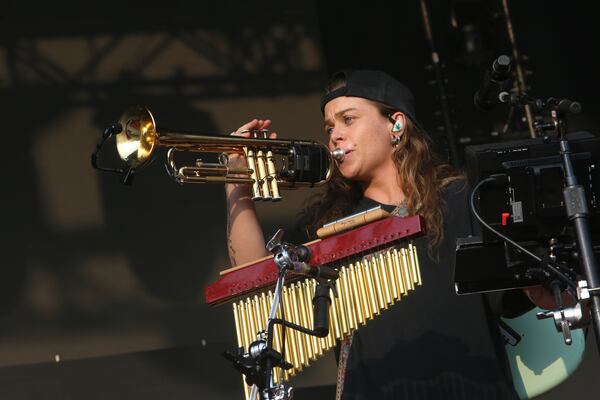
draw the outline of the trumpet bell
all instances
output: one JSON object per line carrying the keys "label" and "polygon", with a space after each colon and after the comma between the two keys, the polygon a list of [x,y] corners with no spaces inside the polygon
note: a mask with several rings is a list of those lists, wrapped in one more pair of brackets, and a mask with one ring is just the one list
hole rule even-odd
{"label": "trumpet bell", "polygon": [[146,108],[141,106],[135,106],[128,109],[121,117],[119,121],[123,130],[116,135],[116,144],[118,153],[121,159],[125,161],[130,168],[138,168],[149,162],[152,157],[154,149],[157,144],[158,135],[154,118],[150,111]]}

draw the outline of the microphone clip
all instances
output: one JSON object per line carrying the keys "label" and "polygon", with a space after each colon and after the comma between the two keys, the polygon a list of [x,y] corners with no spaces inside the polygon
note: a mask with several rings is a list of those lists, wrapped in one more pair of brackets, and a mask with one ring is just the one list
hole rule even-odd
{"label": "microphone clip", "polygon": [[302,245],[296,245],[282,241],[284,234],[283,229],[279,229],[267,243],[266,247],[274,256],[274,261],[281,272],[289,271],[295,274],[300,275],[319,280],[336,280],[339,276],[338,271],[334,268],[326,266],[316,266],[309,263],[312,256],[310,249],[306,246]]}
{"label": "microphone clip", "polygon": [[316,287],[323,287],[324,289],[331,290],[335,298],[339,298],[339,295],[337,290],[336,279],[328,279],[318,278],[317,280],[318,286]]}
{"label": "microphone clip", "polygon": [[308,247],[301,245],[298,246],[282,241],[285,231],[282,229],[278,229],[277,231],[266,244],[266,249],[274,255],[274,261],[280,269],[287,270],[294,270],[294,265],[298,263],[307,263],[312,256]]}
{"label": "microphone clip", "polygon": [[123,131],[122,125],[118,123],[114,123],[107,127],[103,132],[101,137],[96,146],[95,150],[91,155],[90,161],[93,168],[104,172],[116,173],[121,175],[121,182],[127,186],[131,186],[133,182],[135,172],[135,168],[130,167],[126,165],[121,168],[108,167],[101,165],[99,161],[101,152],[107,140]]}

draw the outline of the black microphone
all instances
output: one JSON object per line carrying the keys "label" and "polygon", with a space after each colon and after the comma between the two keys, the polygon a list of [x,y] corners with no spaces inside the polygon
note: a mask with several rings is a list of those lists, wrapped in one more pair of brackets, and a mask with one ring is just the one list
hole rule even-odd
{"label": "black microphone", "polygon": [[329,293],[331,283],[319,282],[315,289],[315,294],[313,300],[313,308],[314,306],[313,315],[313,330],[316,336],[321,337],[326,337],[329,333],[329,307],[331,304],[331,299]]}
{"label": "black microphone", "polygon": [[338,278],[339,274],[337,270],[333,268],[325,266],[316,267],[305,262],[292,262],[293,266],[292,271],[297,274],[307,276],[307,277],[332,280]]}
{"label": "black microphone", "polygon": [[337,270],[333,268],[325,266],[318,267],[308,264],[308,261],[313,257],[309,247],[302,245],[298,245],[295,249],[298,261],[293,261],[292,269],[294,273],[317,279],[317,278],[330,280],[334,280],[338,278],[339,274]]}
{"label": "black microphone", "polygon": [[558,112],[567,114],[565,113],[577,114],[581,112],[581,105],[579,102],[573,101],[567,99],[563,99],[559,101],[558,108]]}
{"label": "black microphone", "polygon": [[119,123],[115,123],[113,124],[112,124],[103,131],[103,138],[106,139],[113,135],[115,135],[122,132],[123,129],[121,124]]}
{"label": "black microphone", "polygon": [[494,60],[491,71],[486,71],[483,86],[474,94],[474,103],[477,108],[483,111],[489,111],[500,101],[499,96],[504,90],[505,83],[510,76],[511,70],[511,58],[505,55],[501,55],[496,59]]}
{"label": "black microphone", "polygon": [[569,113],[572,114],[577,114],[581,112],[581,105],[579,102],[573,101],[566,99],[562,99],[550,98],[545,102],[548,108],[556,110],[558,113],[565,114]]}

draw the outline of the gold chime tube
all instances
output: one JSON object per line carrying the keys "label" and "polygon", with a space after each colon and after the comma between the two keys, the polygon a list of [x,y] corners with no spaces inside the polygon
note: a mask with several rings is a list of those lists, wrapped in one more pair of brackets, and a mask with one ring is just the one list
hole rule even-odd
{"label": "gold chime tube", "polygon": [[363,268],[363,273],[364,277],[367,287],[369,297],[370,307],[374,315],[379,314],[380,310],[378,303],[378,299],[375,293],[374,279],[373,276],[372,269],[367,257],[362,260]]}
{"label": "gold chime tube", "polygon": [[351,295],[352,291],[350,286],[349,273],[349,268],[345,266],[343,275],[339,277],[341,277],[343,281],[343,287],[346,309],[346,314],[348,318],[348,324],[349,332],[346,332],[349,334],[357,328],[357,322],[354,313],[354,306]]}
{"label": "gold chime tube", "polygon": [[351,294],[353,298],[353,303],[357,320],[357,325],[364,325],[365,321],[362,304],[362,300],[360,296],[358,287],[356,270],[353,264],[350,264],[349,271],[349,278],[352,289],[352,293]]}
{"label": "gold chime tube", "polygon": [[395,270],[392,257],[391,251],[387,251],[384,256],[386,268],[388,275],[389,283],[390,287],[389,289],[391,293],[392,299],[392,303],[399,299],[399,295],[396,280]]}
{"label": "gold chime tube", "polygon": [[[286,329],[286,338],[289,342],[286,343],[290,348],[292,358],[290,361],[293,366],[292,370],[294,374],[302,368],[301,363],[299,342],[297,338],[297,332],[290,329]],[[287,287],[284,287],[283,290],[284,310],[285,318],[288,319],[294,318],[293,315],[291,305],[290,293]]]}
{"label": "gold chime tube", "polygon": [[369,263],[373,278],[373,282],[375,287],[374,289],[376,293],[378,302],[378,306],[379,310],[387,308],[387,304],[384,298],[383,289],[380,274],[377,262],[375,257],[372,257]]}
{"label": "gold chime tube", "polygon": [[417,248],[411,243],[410,245],[409,243],[409,249],[412,267],[413,267],[413,271],[415,279],[415,283],[418,285],[422,285],[420,270],[418,260],[417,252]]}
{"label": "gold chime tube", "polygon": [[408,255],[406,249],[402,247],[401,252],[401,260],[403,271],[404,269],[405,280],[407,287],[408,290],[414,290],[414,282],[411,275],[411,268]]}
{"label": "gold chime tube", "polygon": [[355,269],[356,271],[359,290],[360,299],[365,317],[365,319],[371,319],[374,313],[371,308],[368,296],[368,290],[365,282],[364,265],[360,262],[355,263]]}
{"label": "gold chime tube", "polygon": [[378,270],[379,270],[381,275],[384,294],[384,297],[387,305],[392,304],[392,298],[390,290],[387,266],[383,254],[381,253],[377,256],[377,261],[379,266]]}

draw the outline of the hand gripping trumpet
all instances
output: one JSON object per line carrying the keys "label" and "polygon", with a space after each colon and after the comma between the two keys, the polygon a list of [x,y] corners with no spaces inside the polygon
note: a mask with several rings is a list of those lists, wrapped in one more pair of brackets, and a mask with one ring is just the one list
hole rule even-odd
{"label": "hand gripping trumpet", "polygon": [[[167,157],[165,165],[169,175],[179,183],[241,183],[252,184],[253,200],[281,200],[280,188],[312,187],[327,182],[332,175],[334,158],[341,161],[344,155],[343,150],[337,149],[331,152],[322,144],[308,140],[280,139],[268,139],[268,130],[253,131],[251,138],[223,135],[206,135],[158,129],[153,116],[149,110],[142,106],[134,106],[126,111],[121,117],[118,124],[114,124],[107,128],[92,157],[92,166],[97,169],[123,174],[123,183],[130,184],[133,176],[138,170],[152,161],[158,147],[168,148]],[[105,141],[114,134],[118,153],[125,164],[124,168],[106,168],[98,165],[98,155]],[[174,155],[178,151],[219,154],[218,162],[210,163],[197,159],[195,165],[187,166],[177,166]],[[228,157],[232,154],[243,155],[246,161],[246,167],[232,168],[228,166]]]}

